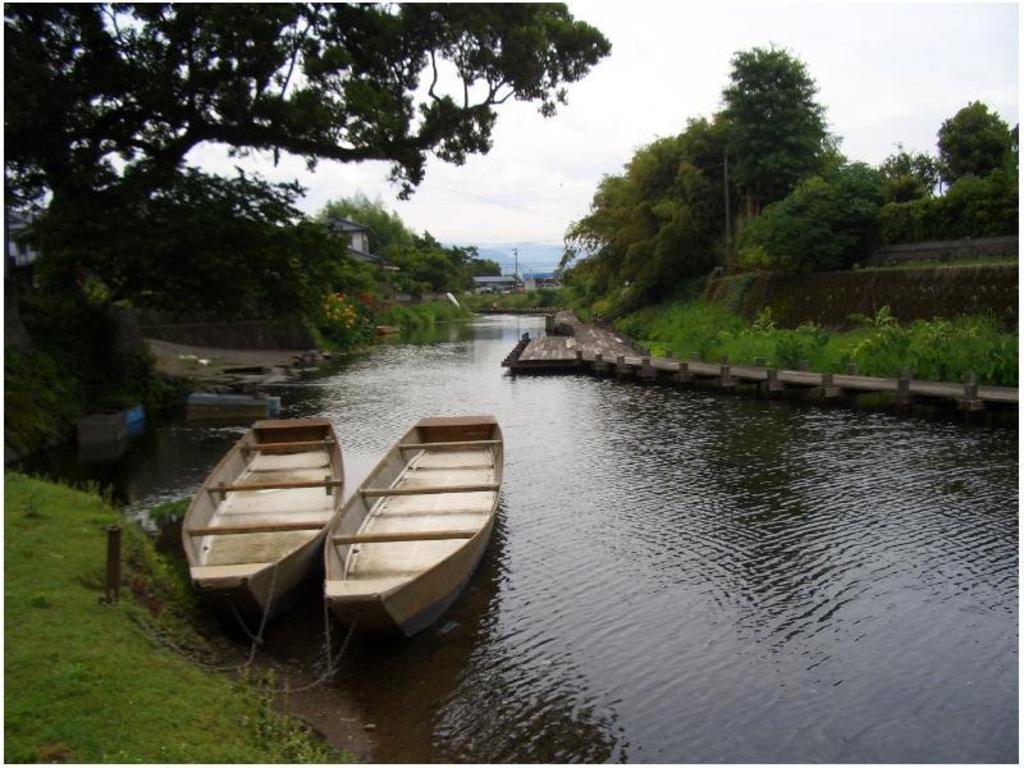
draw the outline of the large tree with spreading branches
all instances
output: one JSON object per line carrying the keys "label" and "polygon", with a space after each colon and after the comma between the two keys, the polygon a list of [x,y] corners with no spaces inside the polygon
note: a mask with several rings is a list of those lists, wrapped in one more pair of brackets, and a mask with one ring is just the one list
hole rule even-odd
{"label": "large tree with spreading branches", "polygon": [[[101,280],[111,301],[126,298],[152,304],[180,306],[184,295],[200,307],[215,304],[200,276],[218,273],[231,263],[235,280],[253,286],[244,303],[233,290],[222,312],[259,313],[260,306],[310,303],[317,297],[293,280],[275,303],[268,286],[281,284],[285,274],[322,275],[331,248],[296,225],[300,216],[293,204],[301,190],[293,185],[270,185],[257,178],[220,179],[187,167],[191,150],[205,143],[226,146],[233,153],[286,153],[304,158],[311,168],[320,161],[386,161],[404,197],[422,181],[428,155],[456,164],[490,149],[498,107],[511,99],[535,103],[546,117],[566,100],[565,86],[582,78],[611,48],[601,33],[556,4],[413,4],[377,3],[199,4],[5,4],[5,189],[8,205],[48,204],[34,235],[44,254],[37,272],[52,289],[75,289],[85,273]],[[238,258],[229,258],[232,240],[246,243]]]}
{"label": "large tree with spreading branches", "polygon": [[5,148],[8,191],[28,195],[45,189],[57,198],[104,185],[133,172],[156,188],[182,164],[191,149],[207,141],[240,149],[293,153],[308,160],[387,161],[406,196],[422,180],[428,152],[454,164],[490,148],[497,106],[511,99],[536,102],[546,116],[565,100],[564,85],[581,79],[611,48],[595,28],[573,19],[563,4],[83,4],[5,4]]}

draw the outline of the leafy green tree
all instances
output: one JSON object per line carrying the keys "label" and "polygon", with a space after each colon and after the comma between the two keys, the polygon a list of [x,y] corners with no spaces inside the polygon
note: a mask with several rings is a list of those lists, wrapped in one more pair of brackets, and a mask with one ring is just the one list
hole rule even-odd
{"label": "leafy green tree", "polygon": [[[250,313],[261,295],[274,307],[306,295],[309,285],[321,279],[319,250],[327,243],[322,229],[302,224],[296,211],[262,220],[247,208],[271,203],[278,193],[269,187],[181,172],[190,150],[204,143],[219,143],[240,154],[261,150],[303,156],[311,167],[319,160],[388,162],[405,196],[421,182],[429,152],[453,164],[489,150],[498,106],[510,99],[535,102],[546,117],[566,98],[564,86],[582,78],[611,48],[599,31],[573,18],[564,5],[344,4],[5,4],[5,194],[19,205],[49,199],[48,214],[39,224],[43,267],[53,285],[74,287],[80,269],[99,276],[110,295],[180,305],[170,291],[194,289],[180,301]],[[200,281],[220,279],[223,296],[210,303]],[[292,246],[312,249],[303,256]]]}
{"label": "leafy green tree", "polygon": [[399,268],[399,272],[391,277],[394,286],[398,291],[418,294],[429,292],[460,291],[468,287],[471,282],[471,277],[466,265],[467,254],[465,249],[457,248],[445,249],[428,231],[421,236],[415,234],[411,245],[391,252],[389,258],[392,264]]}
{"label": "leafy green tree", "polygon": [[360,192],[353,196],[328,202],[317,215],[317,220],[325,224],[334,219],[343,218],[368,228],[371,252],[386,259],[394,250],[412,247],[414,233],[409,230],[396,212],[388,210],[380,199],[372,201]]}
{"label": "leafy green tree", "polygon": [[478,258],[474,258],[469,264],[471,276],[475,277],[482,276],[500,276],[502,273],[501,265],[494,260]]}
{"label": "leafy green tree", "polygon": [[568,252],[589,254],[573,269],[572,281],[589,280],[597,294],[606,294],[629,282],[640,296],[652,298],[672,290],[681,279],[706,273],[719,259],[719,241],[724,232],[723,158],[726,138],[725,128],[719,121],[691,120],[686,130],[678,136],[660,139],[638,150],[626,166],[624,175],[604,177],[595,194],[588,215],[573,224],[567,235]]}
{"label": "leafy green tree", "polygon": [[882,244],[896,244],[937,240],[1016,235],[1019,225],[1019,186],[1016,162],[1009,162],[1006,166],[997,169],[982,178],[969,174],[954,182],[943,196],[914,200],[903,203],[889,203],[882,208],[880,222]]}
{"label": "leafy green tree", "polygon": [[765,205],[782,199],[804,178],[822,171],[824,161],[836,148],[830,143],[825,121],[825,109],[815,99],[817,87],[802,62],[784,50],[756,48],[736,53],[732,59],[731,83],[723,92],[725,106],[723,117],[729,123],[728,144],[731,170],[745,197],[749,215],[753,215]]}
{"label": "leafy green tree", "polygon": [[879,169],[884,178],[883,195],[886,201],[900,203],[932,196],[940,177],[938,160],[926,154],[906,151],[902,144],[897,144],[897,152],[891,155],[884,160]]}
{"label": "leafy green tree", "polygon": [[[104,184],[116,160],[128,169],[145,170],[156,186],[165,172],[176,169],[195,145],[215,141],[239,149],[285,151],[313,161],[326,158],[345,162],[375,160],[391,162],[393,176],[407,194],[422,180],[428,151],[454,164],[490,148],[496,106],[510,99],[538,102],[545,116],[566,100],[564,84],[580,80],[611,48],[597,29],[576,20],[561,4],[168,4],[12,4],[5,4],[5,149],[14,187],[47,189],[55,196]],[[446,90],[440,75],[448,64],[458,84]]]}
{"label": "leafy green tree", "polygon": [[459,291],[470,287],[472,276],[479,274],[500,274],[500,267],[496,262],[479,259],[478,248],[454,246],[446,248],[427,232],[420,236],[408,228],[397,213],[386,208],[381,200],[371,200],[361,193],[350,197],[329,202],[317,215],[317,220],[324,224],[335,218],[341,217],[368,227],[371,251],[400,269],[399,274],[380,278],[390,282],[398,291],[415,293],[449,291]]}
{"label": "leafy green tree", "polygon": [[47,257],[38,262],[37,274],[50,293],[72,292],[90,286],[93,298],[111,302],[125,300],[140,305],[173,310],[217,312],[225,316],[258,316],[270,312],[298,315],[315,311],[324,288],[337,281],[338,250],[323,227],[302,219],[293,202],[301,189],[294,185],[275,185],[242,174],[231,180],[191,170],[174,176],[159,192],[142,196],[123,183],[88,197],[65,199],[60,206],[51,205],[37,230],[38,244]]}
{"label": "leafy green tree", "polygon": [[746,226],[739,238],[740,261],[747,266],[782,271],[807,272],[842,269],[869,255],[877,243],[880,210],[882,205],[882,175],[864,163],[854,163],[843,167],[827,178],[813,177],[802,182],[783,200],[766,207],[759,216]]}
{"label": "leafy green tree", "polygon": [[989,111],[988,107],[978,100],[969,104],[943,123],[938,132],[939,155],[943,180],[950,183],[968,174],[983,177],[1004,164],[1008,154],[1012,153],[1015,140],[1007,124],[995,113]]}

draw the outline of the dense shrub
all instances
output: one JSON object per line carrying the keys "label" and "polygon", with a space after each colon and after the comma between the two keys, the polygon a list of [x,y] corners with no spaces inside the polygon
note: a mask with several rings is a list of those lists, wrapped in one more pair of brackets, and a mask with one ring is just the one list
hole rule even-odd
{"label": "dense shrub", "polygon": [[889,203],[882,208],[880,219],[881,240],[883,244],[894,244],[953,239],[1015,235],[1018,230],[1019,206],[1019,185],[1015,168],[1001,168],[983,178],[964,176],[954,183],[943,197],[926,198],[904,203]]}
{"label": "dense shrub", "polygon": [[7,349],[4,356],[4,430],[5,446],[18,455],[26,455],[65,438],[69,435],[76,420],[83,413],[84,397],[76,381],[47,354],[39,351],[19,352]]}
{"label": "dense shrub", "polygon": [[841,167],[827,178],[815,177],[806,180],[784,199],[765,208],[760,215],[746,226],[738,239],[739,261],[748,267],[782,271],[805,272],[842,269],[867,256],[877,243],[879,214],[882,203],[882,178],[878,172],[863,164],[853,164]]}
{"label": "dense shrub", "polygon": [[98,289],[97,297],[107,301],[127,300],[134,305],[176,311],[214,312],[223,317],[262,317],[269,313],[314,314],[325,286],[336,287],[340,245],[323,226],[302,219],[294,204],[300,190],[295,185],[277,185],[240,174],[236,179],[221,179],[191,169],[177,175],[159,192],[143,195],[126,182],[83,199],[52,205],[35,225],[35,236],[42,253],[37,271],[45,289],[54,294],[72,294],[91,281]]}

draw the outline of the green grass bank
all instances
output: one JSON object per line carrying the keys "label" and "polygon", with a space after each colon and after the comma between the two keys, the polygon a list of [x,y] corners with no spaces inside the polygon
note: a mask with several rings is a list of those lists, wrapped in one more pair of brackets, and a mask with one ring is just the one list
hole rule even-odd
{"label": "green grass bank", "polygon": [[793,328],[782,328],[776,322],[770,307],[764,307],[751,323],[719,302],[702,299],[687,299],[647,307],[615,320],[615,327],[640,342],[658,357],[668,351],[685,360],[695,353],[705,360],[719,360],[724,355],[735,364],[753,364],[760,357],[770,366],[796,370],[804,361],[811,371],[844,373],[852,362],[863,375],[896,378],[908,367],[917,379],[958,382],[967,371],[974,371],[980,384],[1018,386],[1018,334],[1004,331],[997,321],[986,315],[964,315],[950,319],[917,320],[903,324],[884,306],[870,316],[852,317],[849,331],[828,330],[810,321]]}
{"label": "green grass bank", "polygon": [[545,308],[560,308],[568,306],[566,292],[558,288],[542,288],[521,293],[499,294],[467,294],[460,297],[460,301],[467,307],[473,310],[486,309],[522,309]]}
{"label": "green grass bank", "polygon": [[431,327],[440,322],[447,322],[472,318],[472,311],[460,299],[460,306],[456,306],[448,301],[427,301],[410,304],[394,304],[378,316],[380,324],[400,326],[403,330],[420,330]]}
{"label": "green grass bank", "polygon": [[[322,762],[338,759],[296,720],[278,714],[258,684],[233,682],[226,674],[211,671],[167,648],[168,643],[200,659],[213,649],[190,622],[191,594],[177,571],[155,552],[146,535],[127,523],[98,495],[6,472],[4,530],[5,623],[4,752],[5,762],[227,763]],[[105,574],[106,525],[123,523],[122,601],[113,606],[101,604]]]}

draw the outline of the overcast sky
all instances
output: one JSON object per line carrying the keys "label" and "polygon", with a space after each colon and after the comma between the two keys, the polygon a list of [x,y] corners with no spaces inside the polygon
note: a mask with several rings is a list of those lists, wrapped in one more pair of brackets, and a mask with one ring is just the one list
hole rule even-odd
{"label": "overcast sky", "polygon": [[532,104],[507,103],[500,108],[491,152],[456,167],[431,158],[425,180],[409,202],[398,201],[398,188],[387,182],[387,163],[344,164],[324,161],[310,174],[300,159],[283,157],[276,169],[267,157],[229,160],[221,147],[205,146],[192,151],[190,161],[211,171],[230,173],[237,164],[277,181],[299,180],[308,190],[301,209],[314,214],[329,200],[361,192],[381,200],[416,231],[428,231],[443,242],[488,244],[514,242],[560,243],[569,224],[586,213],[597,185],[605,174],[617,174],[639,146],[683,130],[687,119],[718,112],[733,53],[756,46],[781,46],[802,60],[819,86],[818,100],[826,107],[831,131],[842,138],[841,148],[850,159],[877,164],[901,142],[909,149],[935,153],[936,133],[941,123],[972,100],[982,100],[1012,126],[1018,122],[1018,12],[1015,4],[847,3],[612,2],[594,0],[568,4],[574,16],[595,26],[612,41],[612,52],[582,82],[569,86],[569,104],[548,120]]}

